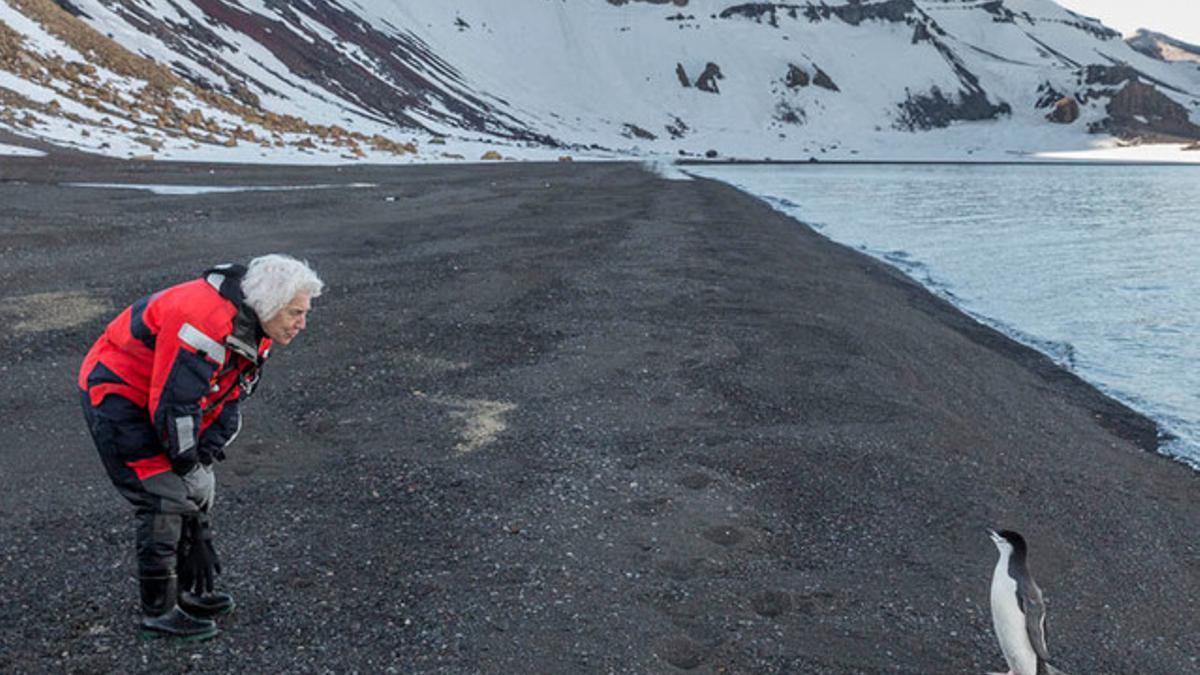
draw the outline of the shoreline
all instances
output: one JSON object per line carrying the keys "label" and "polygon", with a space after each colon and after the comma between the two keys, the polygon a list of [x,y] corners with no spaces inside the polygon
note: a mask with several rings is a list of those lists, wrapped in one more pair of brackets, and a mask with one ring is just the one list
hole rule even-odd
{"label": "shoreline", "polygon": [[[1039,156],[1028,154],[1019,159],[976,160],[972,159],[824,159],[817,157],[787,159],[681,156],[667,154],[642,156],[621,154],[619,150],[604,150],[606,154],[574,157],[573,152],[587,148],[565,147],[552,151],[571,156],[573,161],[585,162],[622,163],[660,162],[677,166],[774,165],[795,166],[813,164],[844,165],[933,165],[963,166],[978,165],[1019,166],[1029,165],[1098,166],[1128,167],[1141,166],[1200,166],[1200,148],[1184,149],[1185,143],[1154,144],[1150,143],[1122,147],[1067,151],[1060,152],[1094,154],[1097,158]],[[311,162],[277,164],[257,158],[223,161],[181,158],[134,159],[95,154],[69,147],[54,145],[46,141],[0,130],[0,142],[46,153],[44,160],[139,165],[170,165],[206,167],[257,167],[278,166],[327,170],[357,167],[469,166],[491,163],[483,160],[452,160],[428,156],[421,162],[401,162],[377,164],[358,162],[347,163],[337,158]],[[1186,159],[1106,159],[1101,156],[1110,153],[1134,154],[1140,151],[1177,146]],[[551,158],[522,158],[517,151],[514,156],[496,163],[520,162],[554,164]],[[504,148],[511,152],[516,148]]]}
{"label": "shoreline", "polygon": [[[971,318],[890,266],[839,245],[747,193],[710,179],[667,181],[632,163],[304,168],[69,162],[5,161],[0,224],[0,348],[12,356],[0,407],[10,438],[0,463],[12,486],[0,499],[0,597],[0,670],[397,670],[401,672],[958,672],[994,669],[1002,663],[986,604],[995,551],[983,528],[1010,527],[1026,534],[1037,579],[1049,599],[1054,663],[1067,672],[1187,672],[1200,648],[1194,527],[1200,508],[1197,472],[1140,446],[1157,427],[1044,356]],[[302,337],[275,355],[258,394],[247,403],[245,430],[219,469],[217,543],[238,608],[215,641],[183,648],[134,641],[135,604],[127,507],[111,489],[87,441],[70,387],[79,356],[111,316],[146,291],[196,275],[210,264],[274,250],[309,258],[329,284]],[[285,182],[298,177],[379,184],[379,188],[164,196],[134,191],[59,186],[142,175],[156,183]]]}
{"label": "shoreline", "polygon": [[1193,161],[1181,161],[1177,162],[1152,160],[1141,161],[1135,160],[1121,160],[1043,159],[1033,158],[1025,160],[850,160],[842,159],[777,160],[717,159],[677,159],[673,163],[678,166],[733,166],[778,165],[793,166],[816,165],[866,165],[967,166],[974,165],[997,166],[1101,166],[1124,167],[1141,166],[1164,167],[1186,167],[1200,165],[1200,155]]}
{"label": "shoreline", "polygon": [[[1143,417],[1153,425],[1152,431],[1144,422],[1135,423],[1122,430],[1119,423],[1113,423],[1114,432],[1133,442],[1145,451],[1163,456],[1183,464],[1200,473],[1200,460],[1193,456],[1168,450],[1171,443],[1181,440],[1178,435],[1164,428],[1163,423],[1151,412],[1140,410],[1136,404],[1122,399],[1121,395],[1106,390],[1102,383],[1095,382],[1070,367],[1055,360],[1054,356],[1038,347],[1036,340],[1028,341],[1022,337],[1036,338],[1025,333],[1017,327],[995,318],[975,312],[955,302],[953,295],[940,292],[939,288],[922,283],[920,279],[909,274],[904,267],[890,260],[885,256],[862,251],[834,239],[804,220],[788,211],[786,204],[767,196],[755,194],[732,183],[726,183],[735,189],[765,204],[794,221],[800,226],[819,234],[835,244],[861,253],[897,271],[935,296],[947,302],[959,312],[986,328],[998,332],[1023,347],[1033,350],[1050,360],[1054,366],[1078,378],[1137,417]],[[902,164],[905,162],[864,162],[864,164]],[[709,178],[685,172],[692,179]],[[1130,414],[1120,413],[1121,418],[1129,418]],[[930,162],[924,164],[944,164],[948,163]]]}

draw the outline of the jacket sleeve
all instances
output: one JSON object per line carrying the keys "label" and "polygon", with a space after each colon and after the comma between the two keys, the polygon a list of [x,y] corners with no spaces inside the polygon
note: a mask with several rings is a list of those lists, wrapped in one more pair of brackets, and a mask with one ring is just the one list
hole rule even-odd
{"label": "jacket sleeve", "polygon": [[231,445],[241,431],[242,421],[239,398],[234,398],[223,404],[221,411],[215,420],[203,431],[199,440],[199,459],[202,463],[209,464],[213,459],[224,460],[224,449]]}
{"label": "jacket sleeve", "polygon": [[205,322],[180,318],[165,321],[156,343],[149,404],[155,427],[173,465],[178,469],[189,467],[198,460],[199,431],[201,427],[201,400],[209,393],[213,377],[225,359],[224,334],[221,326],[205,325]]}

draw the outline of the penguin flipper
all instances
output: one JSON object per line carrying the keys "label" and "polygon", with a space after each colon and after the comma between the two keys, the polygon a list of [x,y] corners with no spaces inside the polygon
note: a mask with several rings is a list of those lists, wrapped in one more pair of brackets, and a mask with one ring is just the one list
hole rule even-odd
{"label": "penguin flipper", "polygon": [[1048,663],[1043,662],[1044,669],[1045,675],[1064,675],[1066,674]]}
{"label": "penguin flipper", "polygon": [[1041,591],[1034,583],[1030,582],[1025,588],[1020,588],[1021,600],[1020,604],[1026,618],[1026,631],[1036,654],[1042,660],[1046,662],[1049,658],[1047,644],[1045,623],[1046,607]]}

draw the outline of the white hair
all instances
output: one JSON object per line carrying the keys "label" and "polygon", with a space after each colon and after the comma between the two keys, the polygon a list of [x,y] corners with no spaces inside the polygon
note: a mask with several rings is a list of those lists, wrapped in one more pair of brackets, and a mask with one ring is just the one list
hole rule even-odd
{"label": "white hair", "polygon": [[269,321],[299,293],[306,293],[313,299],[321,294],[324,284],[314,271],[305,262],[283,254],[269,254],[251,259],[246,273],[241,282],[241,286],[246,302],[256,312],[261,322]]}

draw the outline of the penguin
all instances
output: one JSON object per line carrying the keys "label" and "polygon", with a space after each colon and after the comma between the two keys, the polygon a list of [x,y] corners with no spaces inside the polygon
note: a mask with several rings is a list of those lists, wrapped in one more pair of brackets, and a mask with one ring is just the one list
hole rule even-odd
{"label": "penguin", "polygon": [[1026,563],[1027,547],[1025,540],[1019,533],[1010,530],[996,531],[989,529],[989,534],[999,551],[999,558],[993,573],[990,595],[990,603],[995,632],[1009,669],[1008,673],[995,675],[1063,675],[1060,671],[1049,664],[1045,630],[1045,604],[1042,593],[1029,571]]}

